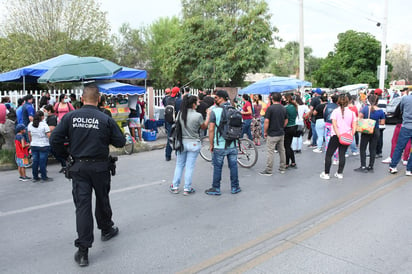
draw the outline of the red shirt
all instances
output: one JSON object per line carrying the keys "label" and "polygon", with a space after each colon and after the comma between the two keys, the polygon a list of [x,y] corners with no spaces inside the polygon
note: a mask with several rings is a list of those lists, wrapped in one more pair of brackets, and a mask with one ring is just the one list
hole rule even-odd
{"label": "red shirt", "polygon": [[[245,113],[246,112],[248,111],[248,107],[250,107],[251,110],[252,108],[252,106],[250,102],[248,101],[246,101],[242,109]],[[244,120],[248,120],[253,118],[252,115],[253,114],[248,114],[246,115],[242,114],[242,119]]]}

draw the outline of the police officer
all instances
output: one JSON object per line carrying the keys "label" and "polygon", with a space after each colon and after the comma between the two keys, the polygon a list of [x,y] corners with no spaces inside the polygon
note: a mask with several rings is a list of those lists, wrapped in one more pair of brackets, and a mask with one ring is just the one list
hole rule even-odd
{"label": "police officer", "polygon": [[99,110],[97,106],[100,99],[98,87],[95,85],[89,85],[84,88],[82,97],[83,107],[77,110],[70,112],[65,115],[52,133],[51,138],[51,146],[58,156],[68,158],[67,151],[63,145],[67,136],[70,141],[69,153],[74,161],[69,170],[72,180],[72,193],[74,202],[76,209],[76,221],[78,238],[75,241],[75,246],[79,248],[74,257],[76,262],[81,266],[88,266],[88,248],[92,247],[93,239],[92,190],[93,188],[96,198],[95,215],[98,227],[101,231],[101,240],[106,241],[117,235],[119,230],[114,224],[112,220],[112,212],[109,197],[111,175],[110,175],[109,144],[119,147],[123,147],[125,143],[125,139],[121,131],[113,119]]}

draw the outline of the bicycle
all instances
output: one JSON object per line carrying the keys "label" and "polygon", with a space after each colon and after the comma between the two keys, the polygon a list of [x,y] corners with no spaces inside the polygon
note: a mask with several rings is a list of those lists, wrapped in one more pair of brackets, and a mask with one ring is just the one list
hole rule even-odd
{"label": "bicycle", "polygon": [[[237,161],[239,165],[245,168],[249,168],[253,167],[256,163],[258,159],[258,152],[257,148],[254,143],[250,140],[246,138],[239,139],[239,144],[237,144],[238,152]],[[210,150],[210,144],[208,135],[201,138],[201,147],[200,154],[203,159],[209,162],[213,161],[212,160],[212,153]]]}

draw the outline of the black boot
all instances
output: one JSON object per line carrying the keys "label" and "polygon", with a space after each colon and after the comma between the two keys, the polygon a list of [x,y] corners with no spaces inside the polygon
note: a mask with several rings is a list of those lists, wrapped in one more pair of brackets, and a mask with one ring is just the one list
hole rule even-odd
{"label": "black boot", "polygon": [[114,237],[118,234],[119,230],[118,227],[114,226],[107,230],[102,230],[101,236],[101,240],[103,241],[107,241]]}
{"label": "black boot", "polygon": [[81,267],[88,266],[89,263],[88,258],[88,248],[80,247],[76,253],[75,252],[74,259]]}

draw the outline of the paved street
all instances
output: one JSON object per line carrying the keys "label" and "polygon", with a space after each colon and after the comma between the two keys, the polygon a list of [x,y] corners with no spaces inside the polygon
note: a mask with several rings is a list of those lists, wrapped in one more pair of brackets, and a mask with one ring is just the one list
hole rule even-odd
{"label": "paved street", "polygon": [[[350,156],[347,160],[343,181],[333,178],[327,182],[318,177],[323,168],[324,154],[317,154],[308,149],[297,155],[298,169],[289,170],[284,174],[275,173],[272,177],[259,176],[258,172],[263,169],[266,158],[265,145],[259,148],[259,160],[255,167],[249,169],[239,168],[240,184],[243,191],[236,195],[230,194],[228,167],[224,167],[222,195],[218,197],[204,195],[204,190],[211,186],[212,166],[199,157],[197,161],[193,186],[198,192],[191,196],[175,195],[168,192],[174,169],[175,157],[169,162],[164,161],[164,150],[157,150],[119,157],[117,175],[112,178],[111,198],[114,222],[121,228],[119,236],[107,242],[100,241],[100,232],[95,228],[95,242],[89,253],[90,266],[80,269],[73,260],[75,232],[75,219],[70,182],[58,173],[59,166],[55,164],[49,166],[49,176],[54,178],[53,182],[44,183],[18,182],[17,170],[1,172],[0,195],[0,252],[0,273],[241,273],[412,273],[412,240],[410,230],[412,223],[411,182],[412,178],[404,176],[405,168],[400,164],[397,168],[401,171],[396,175],[389,174],[386,166],[377,159],[374,174],[355,173],[353,169],[360,166],[359,156]],[[384,135],[384,157],[389,155],[393,126],[389,126]],[[275,171],[278,167],[279,157],[275,155]],[[332,166],[331,175],[336,171],[337,166]]]}

